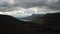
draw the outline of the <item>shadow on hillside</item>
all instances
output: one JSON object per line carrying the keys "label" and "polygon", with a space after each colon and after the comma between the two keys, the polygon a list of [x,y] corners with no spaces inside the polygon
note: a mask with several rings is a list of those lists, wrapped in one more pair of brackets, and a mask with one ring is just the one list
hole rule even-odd
{"label": "shadow on hillside", "polygon": [[[44,22],[45,24],[43,25],[38,23],[32,23],[32,22],[24,22],[24,21],[21,21],[13,17],[7,15],[0,15],[0,30],[2,34],[5,34],[6,33],[6,34],[59,34],[59,31],[60,31],[60,26],[58,25],[60,23],[60,13],[55,13],[55,14],[47,14],[44,16],[45,17],[45,21]],[[55,28],[57,24],[57,27],[59,26],[59,28]],[[53,29],[52,27],[54,27]],[[51,24],[50,24],[51,23]],[[57,23],[58,23],[58,24]]]}
{"label": "shadow on hillside", "polygon": [[[21,21],[13,17],[7,15],[2,15],[0,14],[0,30],[2,34],[5,34],[6,33],[6,34],[21,34],[21,33],[24,33],[24,34],[26,33],[26,34],[28,34],[28,33],[35,33],[36,32],[36,33],[42,31],[43,30],[42,28],[45,27],[43,26],[43,27],[40,26],[40,24],[32,23],[32,22],[24,22],[24,21]],[[41,28],[40,27],[41,27]],[[41,30],[42,29],[42,30]]]}

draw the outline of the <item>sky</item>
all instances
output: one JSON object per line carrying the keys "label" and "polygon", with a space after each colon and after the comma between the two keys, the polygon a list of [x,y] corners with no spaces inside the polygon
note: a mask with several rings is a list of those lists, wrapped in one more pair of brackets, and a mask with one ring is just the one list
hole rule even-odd
{"label": "sky", "polygon": [[[5,14],[15,16],[13,17],[20,16],[29,16],[33,14],[44,14],[49,13],[60,12],[60,0],[0,0],[0,14]],[[53,9],[53,10],[52,11],[52,9]]]}

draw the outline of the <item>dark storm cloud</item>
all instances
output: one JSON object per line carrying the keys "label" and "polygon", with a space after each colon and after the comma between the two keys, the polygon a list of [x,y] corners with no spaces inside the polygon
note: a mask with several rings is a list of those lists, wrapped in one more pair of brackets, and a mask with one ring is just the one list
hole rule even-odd
{"label": "dark storm cloud", "polygon": [[[12,11],[17,9],[17,7],[28,8],[41,6],[47,6],[51,8],[60,8],[60,0],[0,0],[0,8],[1,6],[0,11]],[[13,4],[9,1],[14,1],[14,3]],[[9,2],[10,2],[10,3],[9,4]]]}
{"label": "dark storm cloud", "polygon": [[13,5],[18,6],[25,8],[28,8],[38,6],[44,5],[44,1],[46,0],[17,0],[19,1],[15,0],[14,0],[15,2],[15,4]]}
{"label": "dark storm cloud", "polygon": [[51,0],[53,1],[48,2],[50,1],[46,2],[44,3],[52,9],[60,9],[60,0]]}
{"label": "dark storm cloud", "polygon": [[16,7],[28,8],[37,6],[41,6],[44,2],[43,3],[44,0],[12,0],[13,1],[14,1],[14,4],[9,3],[11,0],[9,2],[9,0],[0,0],[0,11],[9,11],[16,10],[18,8]]}
{"label": "dark storm cloud", "polygon": [[36,7],[40,6],[44,6],[43,5],[51,7],[55,8],[53,7],[58,8],[60,8],[60,0],[17,0],[19,1],[15,0],[14,0],[15,2],[15,6],[19,6],[25,8],[33,7],[38,6]]}

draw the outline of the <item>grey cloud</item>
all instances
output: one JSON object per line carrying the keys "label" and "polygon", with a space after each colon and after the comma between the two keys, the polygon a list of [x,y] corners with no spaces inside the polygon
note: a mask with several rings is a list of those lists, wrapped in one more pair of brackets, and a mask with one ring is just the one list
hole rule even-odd
{"label": "grey cloud", "polygon": [[[44,0],[13,0],[14,2],[14,4],[9,4],[11,3],[7,2],[9,0],[0,0],[0,8],[1,6],[0,11],[7,11],[16,10],[17,7],[28,8],[38,6],[42,5],[43,1]],[[2,7],[3,7],[3,8],[2,9]]]}
{"label": "grey cloud", "polygon": [[52,9],[60,9],[60,0],[52,0],[51,2],[47,1],[44,3],[48,6]]}
{"label": "grey cloud", "polygon": [[9,11],[13,11],[17,9],[17,7],[12,5],[15,5],[13,4],[12,4],[8,1],[10,0],[0,0],[0,11],[5,12]]}
{"label": "grey cloud", "polygon": [[31,7],[40,6],[44,4],[44,0],[17,0],[19,1],[15,0],[15,6],[18,5],[21,7],[27,8]]}
{"label": "grey cloud", "polygon": [[55,8],[60,8],[60,0],[58,0],[56,3],[55,0],[51,1],[47,0],[13,0],[14,2],[14,4],[11,4],[7,1],[9,0],[0,0],[0,7],[4,7],[5,8],[0,8],[0,11],[12,11],[17,9],[17,7],[28,8],[41,6],[45,6],[44,5],[49,7],[52,8],[52,7]]}
{"label": "grey cloud", "polygon": [[51,7],[55,8],[53,7],[57,8],[60,8],[60,0],[17,0],[19,1],[15,0],[15,5],[20,5],[18,6],[26,8],[33,7],[38,6],[36,7],[40,6],[44,6],[42,5],[49,6],[51,9]]}

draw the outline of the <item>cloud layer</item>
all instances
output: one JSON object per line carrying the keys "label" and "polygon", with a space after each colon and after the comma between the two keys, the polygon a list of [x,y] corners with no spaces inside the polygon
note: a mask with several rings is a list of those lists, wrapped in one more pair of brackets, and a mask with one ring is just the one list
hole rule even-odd
{"label": "cloud layer", "polygon": [[29,8],[42,6],[47,6],[53,8],[51,7],[56,8],[60,8],[60,0],[0,0],[0,11],[12,11],[17,10],[21,8]]}

